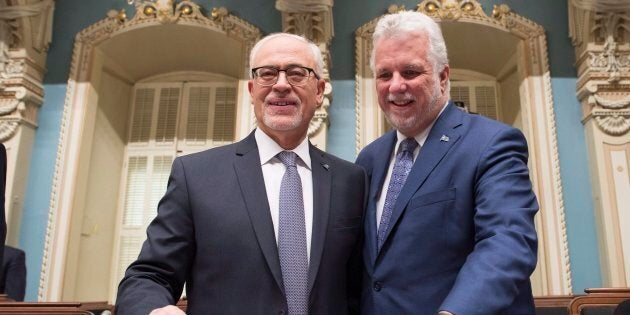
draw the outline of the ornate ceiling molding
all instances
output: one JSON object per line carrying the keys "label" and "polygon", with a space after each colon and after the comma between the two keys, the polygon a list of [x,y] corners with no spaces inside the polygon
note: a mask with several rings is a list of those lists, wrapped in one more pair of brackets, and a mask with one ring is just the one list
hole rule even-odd
{"label": "ornate ceiling molding", "polygon": [[425,0],[417,5],[416,11],[426,14],[439,21],[452,21],[479,22],[485,24],[491,24],[496,27],[500,27],[521,38],[533,38],[544,34],[544,29],[535,23],[519,15],[513,13],[507,4],[493,5],[492,16],[490,17],[484,12],[482,6],[477,1],[469,0]]}
{"label": "ornate ceiling molding", "polygon": [[247,43],[253,42],[261,36],[258,29],[249,23],[229,13],[226,8],[222,7],[212,9],[208,17],[204,16],[199,5],[189,0],[185,0],[176,4],[171,0],[163,0],[158,2],[144,1],[137,4],[135,14],[132,19],[128,19],[125,10],[117,11],[113,10],[108,13],[106,18],[90,26],[76,35],[76,42],[90,46],[94,46],[107,39],[119,33],[128,31],[137,28],[162,24],[172,24],[195,25],[217,30],[225,33],[229,36]]}

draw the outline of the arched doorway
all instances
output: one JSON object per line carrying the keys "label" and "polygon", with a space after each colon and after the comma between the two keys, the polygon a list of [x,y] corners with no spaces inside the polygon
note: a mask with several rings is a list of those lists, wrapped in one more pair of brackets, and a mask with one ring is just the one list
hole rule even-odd
{"label": "arched doorway", "polygon": [[[175,5],[160,2],[139,4],[134,18],[128,21],[122,12],[110,12],[106,18],[84,29],[76,37],[59,142],[38,300],[48,301],[71,300],[113,300],[120,269],[127,267],[117,263],[128,253],[130,258],[142,239],[133,241],[150,218],[141,212],[139,221],[127,220],[139,215],[130,204],[152,207],[163,189],[170,169],[170,161],[176,156],[231,142],[243,136],[254,127],[247,88],[249,51],[261,33],[256,27],[228,13],[225,8],[213,9],[210,17],[204,16],[195,2],[184,0]],[[148,177],[145,195],[151,196],[146,201],[130,200],[136,186],[132,186],[143,166]],[[206,120],[190,122],[193,117]],[[199,127],[191,132],[191,125]]]}

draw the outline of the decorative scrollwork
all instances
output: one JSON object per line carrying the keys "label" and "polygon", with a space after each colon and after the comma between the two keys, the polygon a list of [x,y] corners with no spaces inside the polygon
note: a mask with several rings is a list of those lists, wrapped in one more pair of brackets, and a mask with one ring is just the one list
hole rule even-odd
{"label": "decorative scrollwork", "polygon": [[18,109],[19,108],[25,108],[24,103],[17,99],[9,98],[11,99],[0,99],[0,116],[4,116],[12,113]]}
{"label": "decorative scrollwork", "polygon": [[590,57],[590,68],[594,71],[602,71],[608,73],[608,82],[613,83],[619,82],[621,78],[621,72],[630,71],[630,53],[622,53],[617,51],[617,45],[612,36],[608,36],[602,52],[588,52]]}
{"label": "decorative scrollwork", "polygon": [[4,120],[0,120],[0,142],[5,142],[14,136],[17,131],[20,124],[18,120],[14,119],[10,120],[6,120],[2,119]]}
{"label": "decorative scrollwork", "polygon": [[592,94],[589,98],[589,103],[594,104],[596,104],[604,108],[609,109],[621,109],[629,106],[630,104],[630,96],[628,96],[622,99],[614,100],[609,100],[602,97],[596,94]]}
{"label": "decorative scrollwork", "polygon": [[421,12],[435,18],[438,18],[442,20],[458,20],[463,16],[475,16],[484,17],[486,16],[482,9],[480,4],[475,1],[467,0],[443,0],[439,1],[435,0],[426,0],[417,5],[416,11]]}
{"label": "decorative scrollwork", "polygon": [[594,111],[593,116],[599,128],[606,133],[613,136],[619,136],[627,133],[630,129],[630,111]]}

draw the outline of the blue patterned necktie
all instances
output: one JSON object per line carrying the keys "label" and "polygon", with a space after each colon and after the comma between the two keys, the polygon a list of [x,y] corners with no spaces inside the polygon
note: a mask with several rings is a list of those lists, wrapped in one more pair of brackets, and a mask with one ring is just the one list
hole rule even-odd
{"label": "blue patterned necktie", "polygon": [[290,151],[282,151],[277,156],[287,168],[281,182],[279,198],[279,256],[288,308],[289,315],[308,314],[308,265],[304,207],[301,181],[296,165],[297,154]]}
{"label": "blue patterned necktie", "polygon": [[413,152],[418,145],[417,141],[413,138],[407,138],[401,142],[398,154],[397,153],[395,162],[387,191],[377,236],[378,246],[378,250],[379,252],[385,240],[385,236],[389,228],[392,212],[398,196],[402,188],[413,165]]}

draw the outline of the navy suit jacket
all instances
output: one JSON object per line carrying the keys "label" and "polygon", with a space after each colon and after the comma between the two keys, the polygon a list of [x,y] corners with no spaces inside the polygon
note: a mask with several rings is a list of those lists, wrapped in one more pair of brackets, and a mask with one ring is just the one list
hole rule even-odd
{"label": "navy suit jacket", "polygon": [[[6,233],[5,204],[6,173],[7,169],[7,164],[6,149],[4,144],[0,143],[0,244],[5,245]],[[3,251],[0,251],[0,264],[3,260]],[[3,283],[2,275],[0,275],[0,283]]]}
{"label": "navy suit jacket", "polygon": [[397,139],[395,131],[389,132],[366,147],[358,156],[357,163],[366,169],[370,185],[366,215],[364,258],[365,272],[361,311],[366,314],[434,314],[440,310],[448,310],[457,315],[522,314],[535,314],[529,278],[536,264],[537,241],[533,219],[538,207],[528,174],[526,142],[521,132],[516,129],[478,115],[467,114],[450,103],[436,121],[417,157],[393,209],[389,233],[381,250],[377,251],[376,238],[376,205]]}
{"label": "navy suit jacket", "polygon": [[26,277],[25,252],[19,249],[5,245],[3,250],[4,254],[4,260],[2,264],[2,274],[4,279],[2,283],[0,283],[0,292],[5,293],[10,298],[16,301],[22,301],[24,300],[26,285]]}
{"label": "navy suit jacket", "polygon": [[[175,303],[180,297],[185,281],[189,314],[281,314],[287,311],[277,247],[256,141],[253,133],[240,142],[175,159],[166,194],[159,203],[157,216],[147,229],[148,239],[144,244],[138,259],[129,268],[119,286],[116,315],[146,314],[152,309]],[[356,309],[359,302],[361,274],[361,245],[366,184],[365,174],[361,167],[328,154],[310,145],[313,186],[313,223],[309,275],[310,301],[310,314],[345,314],[349,312],[349,299],[354,295]]]}

